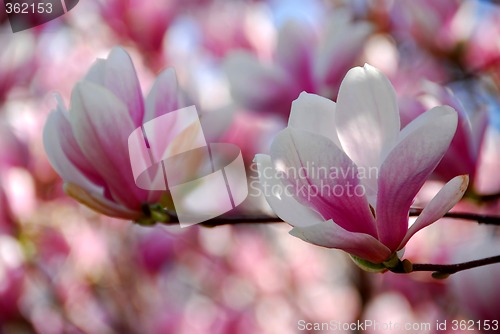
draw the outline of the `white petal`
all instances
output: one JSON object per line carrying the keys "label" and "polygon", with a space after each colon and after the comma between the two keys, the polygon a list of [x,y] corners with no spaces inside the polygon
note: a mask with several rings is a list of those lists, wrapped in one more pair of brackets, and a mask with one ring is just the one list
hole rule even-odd
{"label": "white petal", "polygon": [[341,147],[337,134],[334,119],[336,106],[334,102],[318,95],[302,92],[298,98],[294,101],[293,101],[288,125],[294,128],[322,135],[330,139],[339,147]]}
{"label": "white petal", "polygon": [[363,68],[357,67],[350,70],[342,82],[337,101],[336,124],[339,138],[344,150],[359,167],[378,167],[388,151],[396,142],[400,128],[400,120],[395,91],[390,82],[380,71],[366,63]]}

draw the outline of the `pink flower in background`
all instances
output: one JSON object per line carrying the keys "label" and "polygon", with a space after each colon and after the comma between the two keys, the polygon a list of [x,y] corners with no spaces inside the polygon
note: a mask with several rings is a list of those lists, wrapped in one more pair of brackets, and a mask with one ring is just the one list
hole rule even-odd
{"label": "pink flower in background", "polygon": [[16,88],[26,89],[29,85],[36,71],[39,61],[36,52],[36,35],[29,32],[24,32],[13,37],[9,27],[9,31],[0,30],[0,44],[3,45],[0,55],[0,102],[4,102],[12,90]]}
{"label": "pink flower in background", "polygon": [[266,41],[269,35],[265,27],[272,24],[263,21],[257,14],[258,9],[262,8],[259,3],[237,2],[213,2],[202,7],[196,8],[195,13],[199,27],[204,48],[217,58],[223,58],[227,53],[237,49],[242,49],[251,51],[255,53],[264,53],[268,48]]}
{"label": "pink flower in background", "polygon": [[26,274],[25,268],[23,266],[23,254],[21,248],[14,239],[8,236],[0,235],[0,328],[6,328],[2,325],[20,317],[20,309],[19,304],[23,294]]}
{"label": "pink flower in background", "polygon": [[[500,150],[499,151],[500,143],[500,130],[490,125],[486,132],[480,155],[480,164],[477,171],[477,176],[475,186],[475,190],[480,194],[496,194],[500,193],[500,176],[499,172]],[[497,214],[500,214],[500,201],[497,197]],[[494,202],[490,203],[494,205]]]}
{"label": "pink flower in background", "polygon": [[450,90],[436,84],[429,82],[424,82],[416,100],[412,108],[402,109],[401,116],[403,126],[405,126],[429,108],[438,105],[445,104],[451,106],[457,111],[458,119],[458,127],[449,148],[443,158],[434,171],[433,174],[441,180],[445,181],[457,175],[469,174],[470,182],[473,186],[476,179],[477,170],[480,165],[480,154],[483,141],[488,123],[488,115],[486,110],[479,110],[470,118],[462,105]]}
{"label": "pink flower in background", "polygon": [[457,126],[457,114],[451,107],[445,106],[436,107],[423,114],[400,131],[400,118],[394,90],[388,79],[375,68],[367,65],[350,70],[342,82],[336,103],[316,95],[302,93],[292,106],[288,127],[277,135],[271,147],[271,155],[256,155],[262,189],[268,202],[277,215],[294,227],[290,233],[308,242],[326,247],[342,249],[355,256],[373,263],[385,262],[397,251],[403,248],[411,236],[440,218],[461,198],[467,187],[468,177],[464,175],[456,177],[446,184],[427,206],[413,225],[408,230],[408,213],[415,196],[442,158],[451,142]]}
{"label": "pink flower in background", "polygon": [[349,11],[338,10],[333,15],[323,36],[318,37],[312,28],[304,24],[296,22],[288,22],[280,29],[273,63],[264,63],[258,60],[254,55],[242,51],[229,55],[226,64],[226,70],[234,99],[247,109],[280,114],[284,119],[288,117],[292,101],[303,91],[321,94],[331,98],[336,95],[341,80],[349,68],[353,65],[372,29],[371,25],[365,22],[354,22]]}
{"label": "pink flower in background", "polygon": [[[23,196],[24,187],[18,183],[14,186],[22,191],[16,191],[13,186],[12,178],[15,172],[11,172],[18,168],[27,168],[30,161],[30,157],[28,148],[25,142],[18,137],[11,126],[4,120],[0,118],[0,233],[11,233],[15,230],[14,223],[16,219],[15,211],[12,206],[18,202],[24,202],[20,205],[27,209],[29,200]],[[14,194],[19,194],[18,199]]]}
{"label": "pink flower in background", "polygon": [[19,138],[10,124],[3,119],[0,119],[0,173],[12,167],[27,167],[30,159],[28,147],[27,147],[26,143]]}
{"label": "pink flower in background", "polygon": [[256,154],[268,151],[273,138],[283,127],[284,123],[274,117],[241,110],[237,110],[234,115],[230,126],[220,138],[219,141],[236,144],[241,150],[246,166],[249,166]]}
{"label": "pink flower in background", "polygon": [[157,203],[162,193],[143,190],[137,187],[134,181],[129,158],[128,139],[130,133],[145,122],[176,109],[178,105],[176,76],[173,70],[166,70],[159,75],[150,92],[144,100],[134,67],[128,54],[122,48],[114,48],[107,59],[98,59],[84,79],[77,83],[72,92],[69,112],[60,101],[57,109],[50,114],[44,129],[44,144],[49,160],[65,182],[64,188],[66,193],[91,208],[109,216],[136,220],[147,216],[147,212],[143,212],[145,203]]}
{"label": "pink flower in background", "polygon": [[493,69],[496,73],[500,73],[500,43],[497,42],[500,31],[500,10],[497,4],[490,3],[492,4],[483,3],[483,16],[474,27],[470,37],[469,41],[466,45],[466,49],[464,52],[464,59],[465,65],[469,70],[474,71]]}
{"label": "pink flower in background", "polygon": [[410,33],[417,42],[426,49],[437,54],[444,52],[453,52],[469,27],[472,16],[467,16],[467,10],[461,10],[466,8],[465,2],[460,0],[440,1],[425,0],[417,2],[409,0],[392,3],[398,9],[393,12],[398,14],[396,18],[400,29],[397,33]]}
{"label": "pink flower in background", "polygon": [[154,56],[162,55],[162,45],[164,36],[170,25],[176,15],[181,2],[177,0],[165,2],[130,0],[131,1],[109,0],[105,1],[98,1],[98,8],[104,20],[109,26],[120,40],[124,42],[132,42],[143,52],[147,55]]}

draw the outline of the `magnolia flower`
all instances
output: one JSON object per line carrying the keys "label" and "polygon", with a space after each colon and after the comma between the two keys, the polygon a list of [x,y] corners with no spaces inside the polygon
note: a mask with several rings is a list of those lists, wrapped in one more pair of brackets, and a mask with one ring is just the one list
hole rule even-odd
{"label": "magnolia flower", "polygon": [[138,127],[150,120],[176,109],[178,104],[176,75],[170,68],[159,75],[148,96],[144,100],[134,67],[128,54],[122,48],[114,48],[107,59],[98,59],[84,79],[77,83],[72,92],[69,112],[60,100],[56,109],[49,115],[43,134],[44,145],[49,159],[54,168],[64,180],[64,189],[67,194],[93,209],[109,216],[136,220],[145,222],[149,217],[162,212],[152,212],[151,208],[160,201],[161,192],[139,189],[135,183],[129,158],[128,137]]}
{"label": "magnolia flower", "polygon": [[443,216],[462,196],[468,185],[468,177],[464,175],[456,177],[447,183],[425,208],[413,225],[408,229],[409,211],[415,196],[445,153],[454,135],[457,125],[457,114],[451,107],[445,106],[436,107],[421,115],[401,130],[395,92],[389,80],[374,67],[366,65],[351,69],[343,80],[339,91],[337,103],[316,95],[303,93],[293,103],[288,126],[277,135],[271,146],[271,155],[256,155],[261,187],[269,204],[278,216],[293,226],[291,234],[315,245],[344,250],[366,265],[379,264],[397,258],[396,252],[402,249],[414,234]]}
{"label": "magnolia flower", "polygon": [[280,29],[273,62],[268,64],[260,62],[254,55],[247,52],[240,51],[229,56],[226,62],[226,70],[234,99],[247,109],[280,114],[287,119],[290,109],[291,102],[303,91],[325,95],[332,97],[336,94],[340,81],[360,53],[366,40],[372,31],[372,26],[365,22],[354,22],[348,10],[337,10],[331,18],[328,26],[321,37],[317,36],[311,27],[297,22],[288,22]]}

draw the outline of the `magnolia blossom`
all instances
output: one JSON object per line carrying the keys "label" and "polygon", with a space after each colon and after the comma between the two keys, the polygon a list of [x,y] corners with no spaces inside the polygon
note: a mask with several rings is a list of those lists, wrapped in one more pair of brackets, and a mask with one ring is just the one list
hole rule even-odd
{"label": "magnolia blossom", "polygon": [[347,71],[354,63],[372,30],[372,26],[366,22],[354,22],[349,12],[345,10],[337,10],[332,17],[323,36],[319,37],[310,26],[293,21],[289,21],[280,29],[273,62],[267,64],[259,61],[255,56],[247,52],[240,51],[229,56],[226,63],[226,69],[233,97],[247,109],[280,114],[287,119],[291,102],[303,91],[325,95],[332,97],[336,94],[341,80]]}
{"label": "magnolia blossom", "polygon": [[146,219],[151,213],[147,205],[160,202],[161,192],[139,189],[135,183],[129,158],[128,137],[138,127],[144,123],[170,111],[176,110],[178,105],[176,76],[173,70],[166,70],[159,75],[146,98],[144,100],[134,67],[128,54],[122,48],[114,48],[107,59],[98,59],[88,73],[73,89],[69,112],[60,100],[56,109],[49,116],[44,129],[44,146],[51,163],[65,182],[64,189],[67,194],[93,209],[109,216],[137,220]]}
{"label": "magnolia blossom", "polygon": [[337,103],[316,95],[303,93],[293,103],[288,127],[277,135],[271,147],[271,155],[256,155],[262,189],[268,202],[277,215],[294,227],[290,233],[308,242],[325,247],[342,249],[355,257],[376,265],[395,258],[395,253],[403,248],[407,242],[416,232],[441,218],[462,196],[468,185],[467,175],[458,176],[449,181],[425,208],[413,225],[408,229],[409,211],[415,196],[444,155],[454,135],[457,125],[457,114],[451,107],[445,106],[436,107],[421,115],[401,130],[395,92],[390,82],[381,72],[369,65],[351,69],[343,80],[339,91]]}

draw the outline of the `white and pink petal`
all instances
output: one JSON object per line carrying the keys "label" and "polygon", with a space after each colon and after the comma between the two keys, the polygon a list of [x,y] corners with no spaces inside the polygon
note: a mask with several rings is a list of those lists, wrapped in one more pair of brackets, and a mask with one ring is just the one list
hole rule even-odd
{"label": "white and pink petal", "polygon": [[290,234],[310,243],[323,247],[341,249],[351,254],[373,263],[381,263],[387,260],[391,255],[391,251],[385,246],[372,236],[367,234],[350,232],[341,227],[331,220],[329,220],[311,226],[303,227],[296,227],[291,230]]}
{"label": "white and pink petal", "polygon": [[137,126],[141,126],[144,116],[144,101],[139,81],[134,66],[130,57],[126,51],[119,47],[114,47],[106,60],[98,59],[88,73],[84,80],[106,87],[123,102],[127,108],[127,112],[121,117],[128,117],[132,119],[133,123]]}
{"label": "white and pink petal", "polygon": [[392,250],[397,250],[407,231],[409,209],[416,195],[424,183],[440,161],[448,148],[454,135],[457,125],[457,114],[451,107],[442,106],[433,108],[420,116],[403,129],[398,142],[381,166],[379,174],[376,213],[380,241]]}
{"label": "white and pink petal", "polygon": [[145,112],[143,122],[144,123],[170,112],[178,109],[179,105],[178,86],[176,74],[174,68],[170,68],[160,73],[153,85],[145,101]]}
{"label": "white and pink petal", "polygon": [[87,188],[93,191],[98,191],[105,183],[97,172],[83,154],[79,146],[74,137],[67,113],[62,101],[58,98],[58,105],[56,109],[50,113],[46,122],[43,132],[43,141],[46,153],[53,167],[65,182],[70,182]]}
{"label": "white and pink petal", "polygon": [[83,81],[77,84],[72,93],[70,113],[69,117],[74,136],[84,156],[109,186],[111,192],[116,200],[127,207],[139,207],[141,201],[145,199],[147,193],[135,185],[128,153],[128,137],[136,127],[129,117],[122,117],[127,113],[125,104],[107,89],[87,81]]}
{"label": "white and pink petal", "polygon": [[299,202],[312,208],[319,213],[325,220],[332,219],[338,224],[349,231],[366,233],[376,237],[375,222],[364,193],[364,189],[358,179],[356,166],[343,151],[338,148],[332,141],[325,137],[319,135],[289,127],[278,134],[271,147],[271,155],[275,168],[282,173],[283,182]]}
{"label": "white and pink petal", "polygon": [[430,225],[445,215],[463,196],[468,186],[469,177],[466,175],[461,175],[454,178],[448,182],[424,208],[414,223],[408,230],[403,240],[399,246],[399,249],[403,248],[411,237],[420,230]]}
{"label": "white and pink petal", "polygon": [[255,160],[258,170],[260,188],[267,202],[275,214],[284,221],[293,226],[304,227],[314,225],[323,221],[323,218],[316,212],[310,208],[298,202],[292,194],[288,194],[285,186],[277,175],[281,174],[274,168],[270,155],[259,154],[255,156]]}
{"label": "white and pink petal", "polygon": [[[389,151],[396,143],[400,129],[400,122],[399,113],[395,91],[387,77],[377,69],[365,63],[365,67],[355,67],[348,72],[341,84],[338,96],[335,120],[336,128],[342,148],[358,167],[366,171],[379,167]],[[367,172],[363,182],[371,200],[377,192],[377,176]],[[375,205],[374,199],[370,204]]]}

